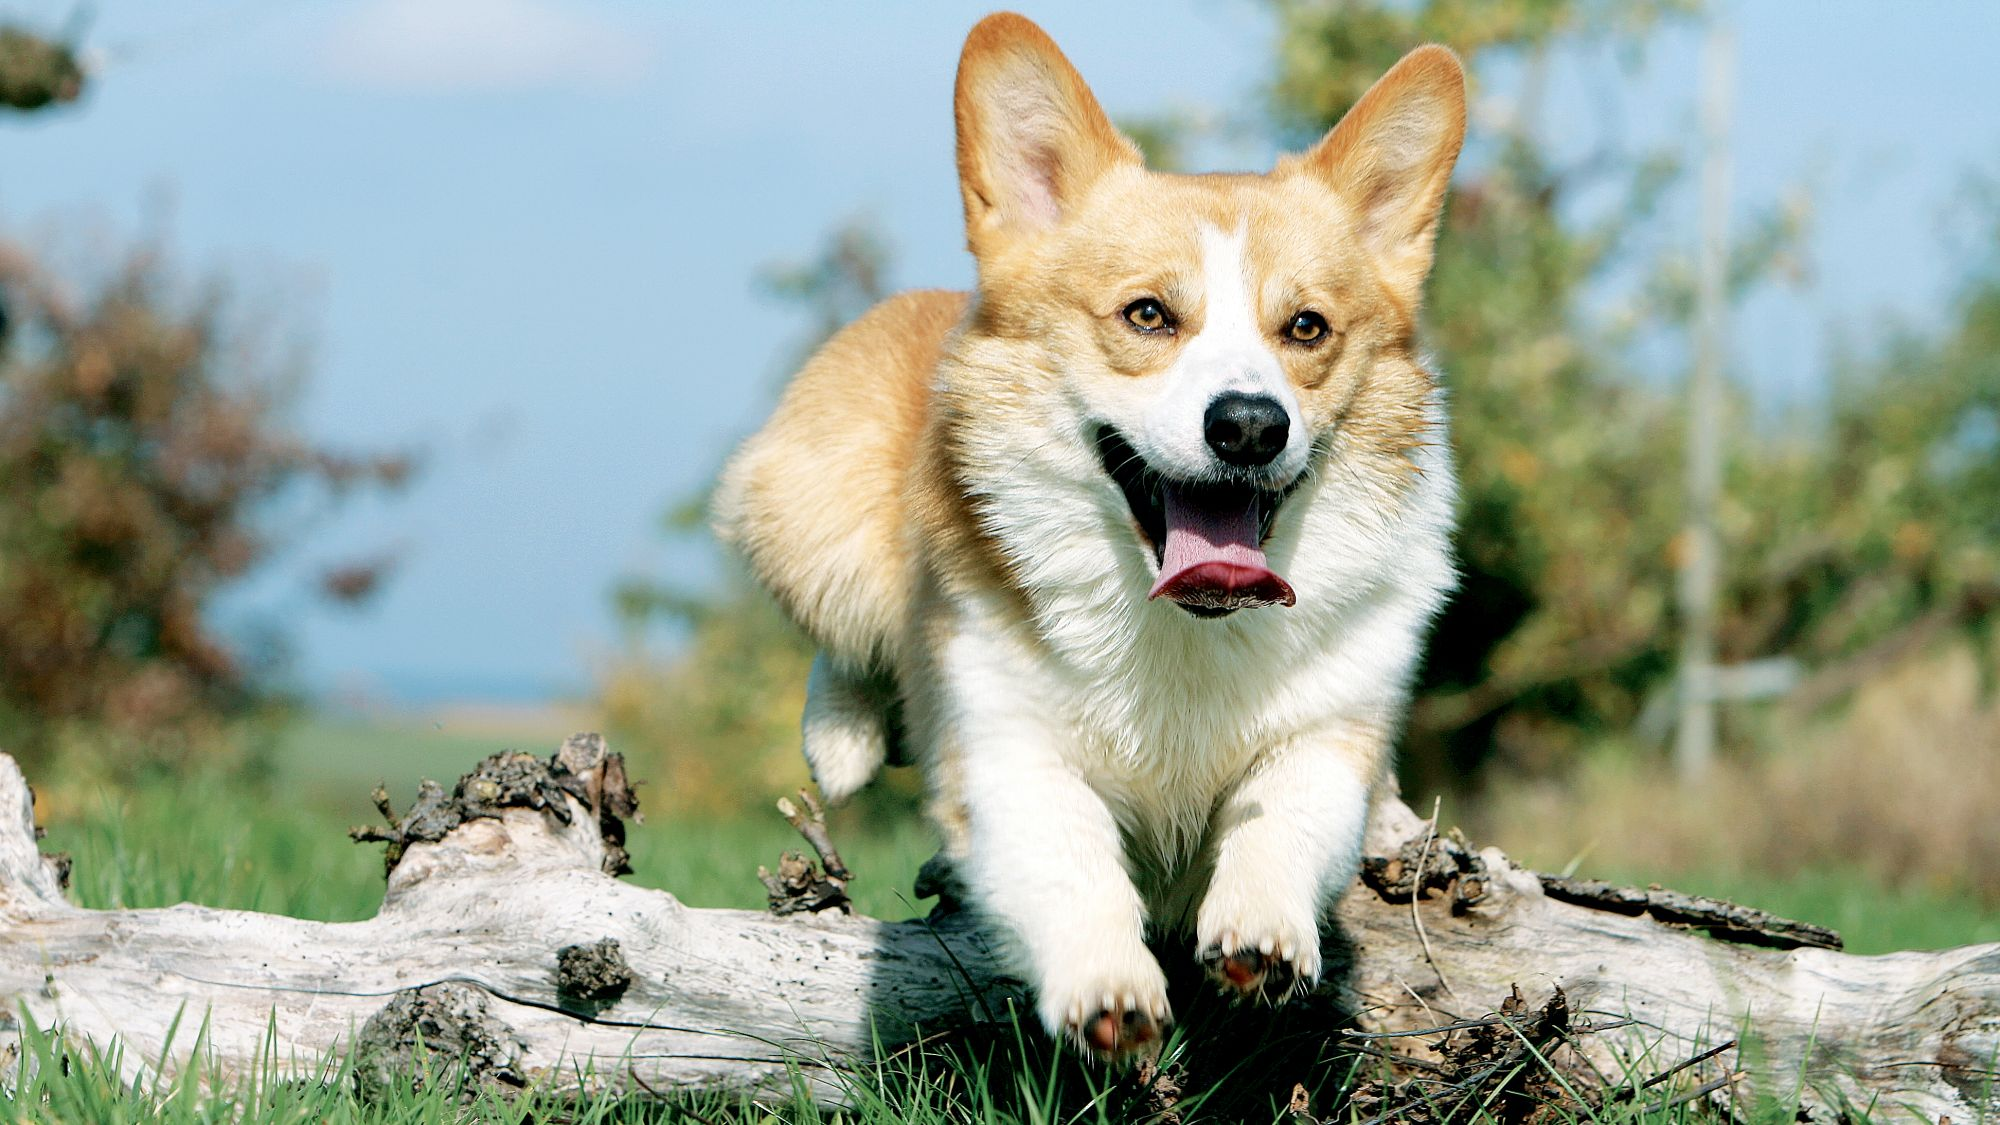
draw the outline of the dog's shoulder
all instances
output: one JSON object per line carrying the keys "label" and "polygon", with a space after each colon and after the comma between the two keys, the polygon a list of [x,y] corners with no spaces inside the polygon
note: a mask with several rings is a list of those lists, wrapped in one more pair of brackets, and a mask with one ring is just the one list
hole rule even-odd
{"label": "dog's shoulder", "polygon": [[965,312],[966,293],[931,290],[901,293],[882,302],[826,342],[791,382],[768,423],[739,450],[723,471],[713,506],[718,534],[743,554],[753,572],[820,645],[854,667],[889,661],[909,613],[915,566],[905,502],[906,484],[925,432],[935,371],[947,340]]}

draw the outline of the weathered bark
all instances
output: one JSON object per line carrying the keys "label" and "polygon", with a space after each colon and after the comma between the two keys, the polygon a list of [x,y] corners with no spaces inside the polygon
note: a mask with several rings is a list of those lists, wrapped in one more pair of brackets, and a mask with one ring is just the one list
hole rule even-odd
{"label": "weathered bark", "polygon": [[[788,1062],[837,1097],[833,1067],[852,1065],[1016,993],[993,944],[966,915],[891,924],[831,911],[786,916],[684,907],[669,894],[619,882],[621,817],[632,811],[621,768],[594,737],[577,737],[546,767],[521,755],[490,758],[449,797],[436,789],[387,833],[395,856],[381,913],[362,923],[321,923],[189,905],[164,909],[93,911],[70,905],[35,842],[29,790],[12,760],[0,755],[0,993],[9,1037],[19,1013],[74,1040],[123,1041],[127,1066],[185,1066],[194,1028],[206,1016],[205,1056],[221,1074],[288,1058],[307,1076],[329,1053],[356,1050],[365,1074],[388,1078],[407,1057],[412,1031],[493,1079],[641,1093],[786,1085]],[[1494,849],[1472,854],[1390,800],[1370,832],[1374,862],[1337,910],[1330,984],[1364,1033],[1421,1028],[1488,1011],[1517,983],[1532,994],[1560,984],[1572,1011],[1602,1024],[1635,1021],[1585,1037],[1582,1048],[1608,1069],[1620,1053],[1655,1071],[1750,1028],[1762,1051],[1748,1083],[1788,1092],[1803,1073],[1809,1101],[1876,1105],[1965,1121],[2000,1112],[1991,1072],[2000,1042],[2000,945],[1874,957],[1719,940],[1689,924],[1782,944],[1826,939],[1663,896],[1604,895],[1559,885],[1564,902]]]}

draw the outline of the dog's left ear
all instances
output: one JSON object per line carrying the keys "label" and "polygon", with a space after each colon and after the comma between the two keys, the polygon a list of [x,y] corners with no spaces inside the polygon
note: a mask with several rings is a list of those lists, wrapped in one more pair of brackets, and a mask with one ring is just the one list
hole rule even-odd
{"label": "dog's left ear", "polygon": [[1003,12],[988,16],[973,28],[964,46],[956,81],[954,107],[957,131],[957,155],[969,244],[976,255],[1006,237],[1037,234],[1057,224],[1097,178],[1120,163],[1140,163],[1139,151],[1116,130],[1077,71],[1042,29],[1021,15]]}
{"label": "dog's left ear", "polygon": [[1383,267],[1385,279],[1414,301],[1430,268],[1442,202],[1464,138],[1466,123],[1465,81],[1462,66],[1453,51],[1433,43],[1411,51],[1374,84],[1325,137],[1298,160],[1302,168],[1319,177],[1354,209],[1361,236]]}

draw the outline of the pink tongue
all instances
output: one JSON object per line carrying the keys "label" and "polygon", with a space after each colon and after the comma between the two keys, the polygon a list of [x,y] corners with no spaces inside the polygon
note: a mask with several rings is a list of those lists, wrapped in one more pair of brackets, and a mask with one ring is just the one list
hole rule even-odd
{"label": "pink tongue", "polygon": [[1260,522],[1255,502],[1207,504],[1208,496],[1191,496],[1171,485],[1166,488],[1164,508],[1166,531],[1160,577],[1148,598],[1165,597],[1190,608],[1220,611],[1279,604],[1294,606],[1295,594],[1287,582],[1269,569],[1261,547]]}

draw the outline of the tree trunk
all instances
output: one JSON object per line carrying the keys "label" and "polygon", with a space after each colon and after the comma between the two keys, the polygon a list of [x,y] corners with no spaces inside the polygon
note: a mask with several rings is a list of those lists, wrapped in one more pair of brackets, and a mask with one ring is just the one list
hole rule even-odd
{"label": "tree trunk", "polygon": [[[839,1099],[837,1068],[863,1065],[926,1030],[962,1023],[1020,993],[981,927],[966,913],[890,924],[830,909],[786,915],[686,907],[669,894],[621,883],[623,818],[634,811],[620,761],[594,736],[577,736],[548,761],[496,754],[447,794],[429,784],[412,811],[383,832],[392,864],[381,912],[365,922],[321,923],[185,904],[165,909],[85,911],[64,899],[57,863],[37,853],[30,792],[12,759],[0,758],[0,1053],[19,1048],[21,1014],[71,1041],[120,1042],[132,1076],[151,1065],[186,1066],[204,1018],[203,1063],[220,1077],[286,1060],[308,1077],[327,1056],[352,1050],[364,1080],[393,1081],[416,1039],[494,1081],[633,1093],[789,1087],[788,1062],[829,1098]],[[1323,993],[1339,1000],[1362,1035],[1429,1027],[1489,1010],[1514,987],[1564,990],[1570,1012],[1603,1028],[1579,1041],[1582,1055],[1609,1073],[1650,1072],[1751,1029],[1760,1061],[1735,1091],[1789,1092],[1803,1078],[1809,1103],[1871,1105],[1969,1121],[2000,1112],[1992,1076],[2000,1035],[2000,945],[1860,958],[1825,947],[1832,935],[1707,901],[1541,878],[1492,849],[1474,854],[1391,798],[1378,810],[1363,878],[1338,906]],[[838,900],[818,874],[808,881],[822,902]]]}

